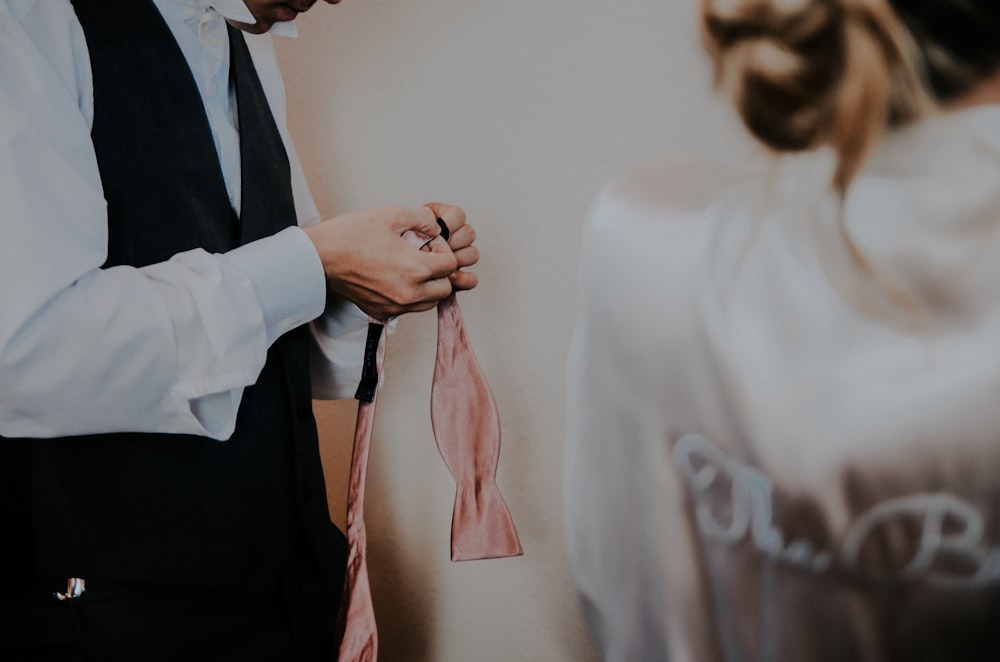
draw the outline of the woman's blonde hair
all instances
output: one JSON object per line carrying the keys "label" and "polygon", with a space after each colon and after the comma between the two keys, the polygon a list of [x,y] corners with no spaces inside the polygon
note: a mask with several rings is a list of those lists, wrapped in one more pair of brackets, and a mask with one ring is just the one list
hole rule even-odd
{"label": "woman's blonde hair", "polygon": [[888,128],[914,119],[941,103],[966,92],[1000,67],[1000,0],[703,0],[703,39],[715,66],[717,84],[732,96],[747,127],[760,141],[779,151],[798,151],[829,144],[839,155],[834,179],[835,188],[843,194],[874,142]]}

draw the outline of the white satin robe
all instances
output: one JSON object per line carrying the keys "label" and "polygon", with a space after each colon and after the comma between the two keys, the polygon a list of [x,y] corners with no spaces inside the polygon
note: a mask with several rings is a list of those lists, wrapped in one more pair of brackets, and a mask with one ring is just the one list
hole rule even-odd
{"label": "white satin robe", "polygon": [[929,119],[894,133],[877,147],[841,204],[829,185],[833,160],[828,152],[791,156],[746,169],[691,164],[634,173],[610,185],[595,201],[586,227],[582,263],[583,310],[570,352],[565,490],[569,553],[585,616],[605,660],[655,662],[1000,660],[1000,106],[982,106]]}

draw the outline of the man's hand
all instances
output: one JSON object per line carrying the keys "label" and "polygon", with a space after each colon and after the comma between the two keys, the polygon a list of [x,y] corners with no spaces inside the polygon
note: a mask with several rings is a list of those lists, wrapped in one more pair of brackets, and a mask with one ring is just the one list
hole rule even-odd
{"label": "man's hand", "polygon": [[[389,208],[344,214],[304,229],[316,248],[322,262],[330,290],[355,304],[371,317],[384,320],[405,313],[430,309],[456,289],[468,289],[475,286],[475,275],[456,271],[461,266],[468,266],[478,261],[478,252],[470,245],[475,233],[465,229],[465,216],[461,209],[448,205],[437,205],[437,209],[427,206],[415,209]],[[432,238],[441,233],[436,220],[438,209],[449,218],[442,216],[452,233],[449,244],[438,237],[427,244],[426,250],[419,250],[401,236],[411,230]],[[456,254],[450,246],[452,241],[458,249]]]}
{"label": "man's hand", "polygon": [[447,242],[455,256],[458,269],[451,274],[449,278],[455,290],[466,290],[473,289],[479,283],[476,274],[462,270],[477,263],[479,259],[478,249],[472,245],[476,236],[474,228],[466,223],[466,215],[463,209],[453,205],[435,202],[424,205],[432,210],[436,217],[442,219],[449,229],[450,235]]}

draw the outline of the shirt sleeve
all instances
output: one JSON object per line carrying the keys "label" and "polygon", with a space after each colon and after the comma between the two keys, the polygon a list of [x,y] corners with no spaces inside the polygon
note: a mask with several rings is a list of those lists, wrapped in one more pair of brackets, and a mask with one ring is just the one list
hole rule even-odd
{"label": "shirt sleeve", "polygon": [[[361,376],[369,319],[367,315],[351,302],[330,295],[324,313],[309,325],[312,339],[310,357],[313,398],[329,400],[353,397]],[[284,143],[290,164],[292,185],[299,225],[306,226],[320,222],[321,218],[307,183],[304,171],[287,127],[287,106],[283,83],[274,48],[271,34],[253,35],[248,33],[245,37]],[[387,332],[392,333],[397,325],[394,318],[387,325]]]}
{"label": "shirt sleeve", "polygon": [[0,232],[0,435],[8,437],[50,437],[125,431],[197,434],[223,440],[231,435],[243,389],[254,382],[265,361],[267,348],[280,334],[321,314],[326,297],[322,266],[309,239],[296,227],[223,255],[194,250],[142,269],[122,266],[106,269],[107,213],[90,134],[92,86],[85,42],[69,3],[2,3],[0,11],[0,196],[4,208]]}

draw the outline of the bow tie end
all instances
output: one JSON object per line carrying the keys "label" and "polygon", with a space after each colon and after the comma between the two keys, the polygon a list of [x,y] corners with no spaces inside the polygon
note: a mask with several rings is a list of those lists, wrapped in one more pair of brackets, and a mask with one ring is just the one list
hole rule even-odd
{"label": "bow tie end", "polygon": [[498,488],[494,483],[481,485],[479,490],[458,490],[453,515],[451,537],[451,561],[479,560],[519,556],[523,555],[523,549],[509,510]]}

